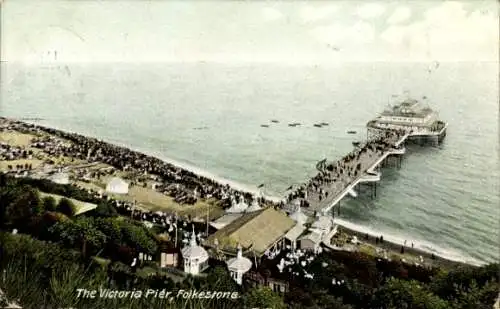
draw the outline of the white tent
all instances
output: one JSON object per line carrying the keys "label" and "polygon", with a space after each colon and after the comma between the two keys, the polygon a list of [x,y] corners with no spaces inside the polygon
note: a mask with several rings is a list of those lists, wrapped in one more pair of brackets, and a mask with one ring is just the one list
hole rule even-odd
{"label": "white tent", "polygon": [[254,199],[252,205],[249,206],[246,210],[247,214],[248,212],[252,212],[257,211],[261,209],[261,207],[258,202],[257,199]]}
{"label": "white tent", "polygon": [[129,185],[125,181],[120,178],[116,177],[113,177],[107,185],[106,190],[108,193],[121,194],[127,194],[129,189]]}
{"label": "white tent", "polygon": [[243,213],[248,207],[248,206],[243,200],[240,202],[236,204],[235,200],[233,200],[232,206],[228,209],[225,211],[228,213]]}
{"label": "white tent", "polygon": [[50,180],[55,183],[60,184],[68,184],[70,183],[69,179],[69,175],[67,173],[61,172],[59,173],[57,173],[50,177]]}

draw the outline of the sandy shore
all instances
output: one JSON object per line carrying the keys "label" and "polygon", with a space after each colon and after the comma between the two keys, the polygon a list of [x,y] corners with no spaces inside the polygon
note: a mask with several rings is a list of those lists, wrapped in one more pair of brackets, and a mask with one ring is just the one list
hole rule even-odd
{"label": "sandy shore", "polygon": [[339,225],[339,232],[358,237],[359,241],[370,246],[388,251],[388,256],[391,257],[404,258],[406,262],[410,263],[419,262],[419,256],[423,256],[424,263],[422,264],[442,267],[446,268],[458,266],[467,264],[464,262],[454,261],[444,257],[438,256],[421,249],[411,247],[411,242],[404,247],[404,254],[401,254],[401,250],[402,244],[391,242],[384,239],[382,243],[376,241],[376,236],[368,235],[365,233],[358,231]]}
{"label": "sandy shore", "polygon": [[[411,248],[411,242],[408,242],[404,250],[405,254],[401,255],[400,252],[402,244],[385,238],[383,243],[376,243],[376,238],[373,234],[366,238],[366,231],[362,231],[344,226],[341,222],[336,222],[339,226],[339,231],[343,232],[349,235],[355,235],[362,242],[373,247],[374,252],[376,248],[384,249],[389,251],[389,255],[402,257],[409,262],[418,261],[421,255],[427,264],[447,266],[465,264],[465,262],[459,261],[455,261],[451,258],[443,257],[444,254],[433,253],[417,248]],[[241,185],[229,180],[219,178],[202,169],[178,162],[174,160],[169,160],[164,158],[156,153],[139,149],[135,150],[125,145],[115,143],[115,145],[128,148],[132,150],[141,152],[147,155],[160,158],[164,162],[174,165],[202,176],[213,179],[218,182],[230,185],[231,187],[245,191],[258,191],[252,190],[251,186]],[[172,207],[165,207],[173,203],[170,200],[166,203],[153,202],[152,197],[160,194],[152,191],[151,189],[142,188],[138,187],[135,191],[139,190],[142,194],[135,194],[132,198],[136,200],[142,201],[150,206],[160,206],[158,207],[151,207],[157,210],[162,208],[165,210]],[[10,144],[16,144],[19,146],[26,146],[29,144],[27,134],[10,132],[2,132],[2,139]],[[201,215],[194,211],[193,216]],[[167,199],[168,197],[162,195],[162,199]],[[206,213],[203,209],[201,212]],[[277,199],[275,197],[270,199]]]}

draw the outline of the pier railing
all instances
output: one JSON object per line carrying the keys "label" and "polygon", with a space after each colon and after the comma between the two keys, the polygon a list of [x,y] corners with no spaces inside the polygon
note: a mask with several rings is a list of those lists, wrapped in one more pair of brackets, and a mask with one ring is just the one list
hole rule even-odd
{"label": "pier railing", "polygon": [[[409,131],[395,140],[390,138],[385,141],[393,147],[391,149],[387,150],[380,154],[378,152],[372,152],[369,156],[370,159],[372,154],[379,154],[369,163],[359,170],[359,175],[351,179],[350,176],[343,174],[338,181],[323,188],[329,193],[328,196],[320,201],[315,201],[311,198],[307,199],[310,205],[306,212],[319,211],[325,213],[329,211],[334,207],[352,190],[360,183],[367,182],[380,181],[380,173],[375,170],[389,155],[403,155],[406,150],[400,147],[411,134]],[[355,165],[362,163],[363,159],[358,159],[358,161],[352,164]],[[346,185],[339,191],[337,191],[338,186],[344,184]]]}

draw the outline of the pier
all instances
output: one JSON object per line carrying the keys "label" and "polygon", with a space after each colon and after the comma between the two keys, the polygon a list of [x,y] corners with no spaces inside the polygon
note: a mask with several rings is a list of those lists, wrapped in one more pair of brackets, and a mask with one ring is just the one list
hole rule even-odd
{"label": "pier", "polygon": [[327,213],[336,207],[340,205],[341,200],[347,195],[357,196],[362,184],[370,185],[372,197],[376,196],[377,183],[381,178],[380,167],[392,161],[396,166],[400,167],[402,156],[407,150],[402,146],[411,134],[409,131],[396,133],[394,132],[386,131],[387,136],[381,137],[376,140],[368,141],[365,145],[350,153],[351,159],[327,164],[330,168],[321,173],[306,184],[301,187],[303,193],[299,198],[308,204],[308,207],[304,207],[303,211],[309,215],[316,213]]}

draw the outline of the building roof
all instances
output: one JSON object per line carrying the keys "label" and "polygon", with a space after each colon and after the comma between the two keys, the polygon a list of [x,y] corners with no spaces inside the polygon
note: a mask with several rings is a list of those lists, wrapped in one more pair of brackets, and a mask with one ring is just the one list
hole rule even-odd
{"label": "building roof", "polygon": [[251,247],[252,250],[258,254],[261,255],[278,240],[286,234],[291,229],[295,226],[295,222],[287,216],[281,211],[275,210],[272,206],[264,209],[250,213],[247,213],[210,236],[205,242],[205,246],[215,247],[214,241],[217,240],[221,249],[234,249],[239,244],[246,248]]}
{"label": "building roof", "polygon": [[78,215],[82,214],[95,209],[97,208],[97,204],[88,203],[84,202],[80,202],[75,212],[75,216]]}
{"label": "building roof", "polygon": [[231,270],[244,273],[248,272],[251,268],[252,264],[251,260],[245,257],[243,257],[242,252],[241,246],[239,246],[237,256],[227,261],[227,265],[229,270]]}
{"label": "building roof", "polygon": [[321,243],[322,239],[321,234],[318,233],[313,231],[305,235],[300,237],[299,240],[309,240],[316,244],[317,244]]}
{"label": "building roof", "polygon": [[209,257],[207,251],[202,247],[198,245],[197,244],[196,239],[196,235],[193,228],[193,230],[189,245],[183,248],[182,251],[182,255],[184,259],[198,259],[198,262],[202,262],[207,261]]}
{"label": "building roof", "polygon": [[113,193],[127,193],[128,191],[129,184],[126,182],[122,179],[118,177],[113,177],[108,183],[106,187],[106,191]]}
{"label": "building roof", "polygon": [[69,176],[67,173],[61,172],[59,173],[57,173],[51,176],[50,179],[51,181],[56,183],[59,184],[69,184]]}
{"label": "building roof", "polygon": [[239,218],[244,214],[241,213],[228,213],[230,214],[226,214],[211,222],[210,221],[210,226],[211,226],[218,230],[223,228],[232,222]]}
{"label": "building roof", "polygon": [[303,234],[303,233],[306,229],[306,227],[301,224],[297,224],[285,234],[284,238],[293,241],[297,240],[298,237]]}
{"label": "building roof", "polygon": [[126,182],[122,179],[119,177],[113,177],[108,183],[108,185],[126,185],[128,186],[127,182]]}
{"label": "building roof", "polygon": [[430,114],[434,113],[432,109],[428,107],[422,107],[419,101],[412,99],[407,99],[399,104],[395,105],[389,110],[385,110],[381,115],[386,116],[402,117],[419,118],[423,118]]}
{"label": "building roof", "polygon": [[334,222],[333,223],[333,218],[329,216],[321,216],[316,219],[316,221],[312,224],[311,228],[326,231],[330,231],[333,226]]}

